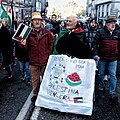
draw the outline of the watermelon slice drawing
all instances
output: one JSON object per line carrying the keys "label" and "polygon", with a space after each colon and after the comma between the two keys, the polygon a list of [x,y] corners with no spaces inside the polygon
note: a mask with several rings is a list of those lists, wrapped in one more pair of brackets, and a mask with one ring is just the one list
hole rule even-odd
{"label": "watermelon slice drawing", "polygon": [[72,86],[76,86],[80,84],[81,84],[82,81],[81,80],[80,76],[75,72],[67,76],[67,78],[65,79],[68,84],[68,85]]}

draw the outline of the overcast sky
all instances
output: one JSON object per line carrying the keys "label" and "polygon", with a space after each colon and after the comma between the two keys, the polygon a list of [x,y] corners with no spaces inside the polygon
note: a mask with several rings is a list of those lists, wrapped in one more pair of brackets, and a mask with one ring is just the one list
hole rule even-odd
{"label": "overcast sky", "polygon": [[53,8],[55,6],[60,6],[64,4],[66,2],[70,1],[74,1],[78,3],[79,4],[83,5],[84,8],[86,8],[86,0],[48,0],[49,4],[49,7]]}

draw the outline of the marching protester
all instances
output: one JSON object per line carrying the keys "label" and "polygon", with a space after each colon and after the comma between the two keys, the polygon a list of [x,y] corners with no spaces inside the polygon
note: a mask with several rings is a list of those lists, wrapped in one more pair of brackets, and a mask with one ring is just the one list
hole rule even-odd
{"label": "marching protester", "polygon": [[42,24],[42,18],[39,12],[33,12],[32,15],[32,30],[30,34],[27,39],[28,40],[22,40],[21,43],[21,47],[25,49],[29,49],[29,58],[30,66],[30,70],[32,77],[32,82],[33,94],[33,98],[32,96],[31,100],[34,104],[35,102],[36,101],[40,86],[41,82],[40,80],[40,76],[43,76],[44,72],[48,59],[49,56],[52,52],[54,41],[53,35],[52,35],[50,31],[46,30],[42,27],[40,26],[44,26]]}
{"label": "marching protester", "polygon": [[20,72],[20,80],[22,81],[26,81],[26,85],[30,85],[31,83],[31,76],[29,64],[29,51],[30,50],[21,48],[19,42],[16,42],[16,56],[18,60]]}
{"label": "marching protester", "polygon": [[108,18],[106,21],[106,25],[96,33],[95,38],[95,45],[94,47],[95,57],[99,57],[100,58],[99,65],[98,73],[99,87],[99,91],[104,92],[105,90],[105,84],[103,79],[104,79],[105,74],[105,70],[107,69],[109,73],[110,76],[109,81],[109,96],[110,100],[115,101],[119,100],[116,92],[116,86],[117,80],[116,75],[117,61],[120,55],[120,50],[118,46],[120,45],[120,41],[119,43],[120,37],[120,32],[117,30],[115,30],[115,26],[116,20],[112,18]]}
{"label": "marching protester", "polygon": [[60,30],[60,24],[58,20],[57,22],[57,15],[55,14],[53,14],[50,21],[47,23],[46,29],[50,30],[54,28],[55,29],[55,33],[58,34],[59,34]]}
{"label": "marching protester", "polygon": [[2,22],[2,20],[0,20],[0,51],[2,54],[3,59],[2,66],[3,67],[5,67],[6,71],[7,69],[8,74],[7,78],[10,79],[12,78],[12,70],[11,66],[12,60],[12,38],[8,29],[6,29],[8,28],[4,26]]}
{"label": "marching protester", "polygon": [[90,51],[92,56],[91,56],[93,59],[93,51],[94,39],[97,29],[97,23],[95,19],[91,19],[88,24],[85,30],[87,42],[89,43]]}
{"label": "marching protester", "polygon": [[[3,18],[2,21],[3,25],[9,30],[11,37],[12,37],[14,33],[14,28],[13,30],[12,26],[9,25],[9,21],[8,18]],[[12,62],[14,67],[16,65],[15,56],[15,42],[16,41],[12,40]]]}
{"label": "marching protester", "polygon": [[55,40],[55,44],[53,54],[65,54],[69,56],[75,57],[83,59],[88,58],[88,59],[91,58],[89,45],[88,44],[86,40],[85,33],[83,29],[78,25],[77,17],[74,15],[72,15],[68,17],[66,25],[66,29],[63,29],[60,33],[56,41]]}

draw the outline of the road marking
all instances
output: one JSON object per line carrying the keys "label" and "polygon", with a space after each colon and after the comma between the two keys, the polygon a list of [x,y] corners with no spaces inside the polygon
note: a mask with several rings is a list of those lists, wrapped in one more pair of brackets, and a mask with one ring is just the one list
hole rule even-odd
{"label": "road marking", "polygon": [[22,108],[17,117],[15,120],[24,120],[25,117],[29,108],[31,104],[31,98],[33,95],[33,91],[31,91],[31,92],[25,103]]}
{"label": "road marking", "polygon": [[39,113],[41,109],[41,108],[36,106],[34,110],[30,119],[31,120],[37,120],[39,115]]}

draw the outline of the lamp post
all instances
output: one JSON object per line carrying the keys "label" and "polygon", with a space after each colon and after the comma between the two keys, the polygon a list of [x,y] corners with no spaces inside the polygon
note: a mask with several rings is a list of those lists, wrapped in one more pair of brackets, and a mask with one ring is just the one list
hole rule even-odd
{"label": "lamp post", "polygon": [[13,0],[11,0],[11,4],[12,14],[12,28],[14,28],[14,17],[13,4]]}
{"label": "lamp post", "polygon": [[36,11],[36,0],[34,0],[34,11]]}

